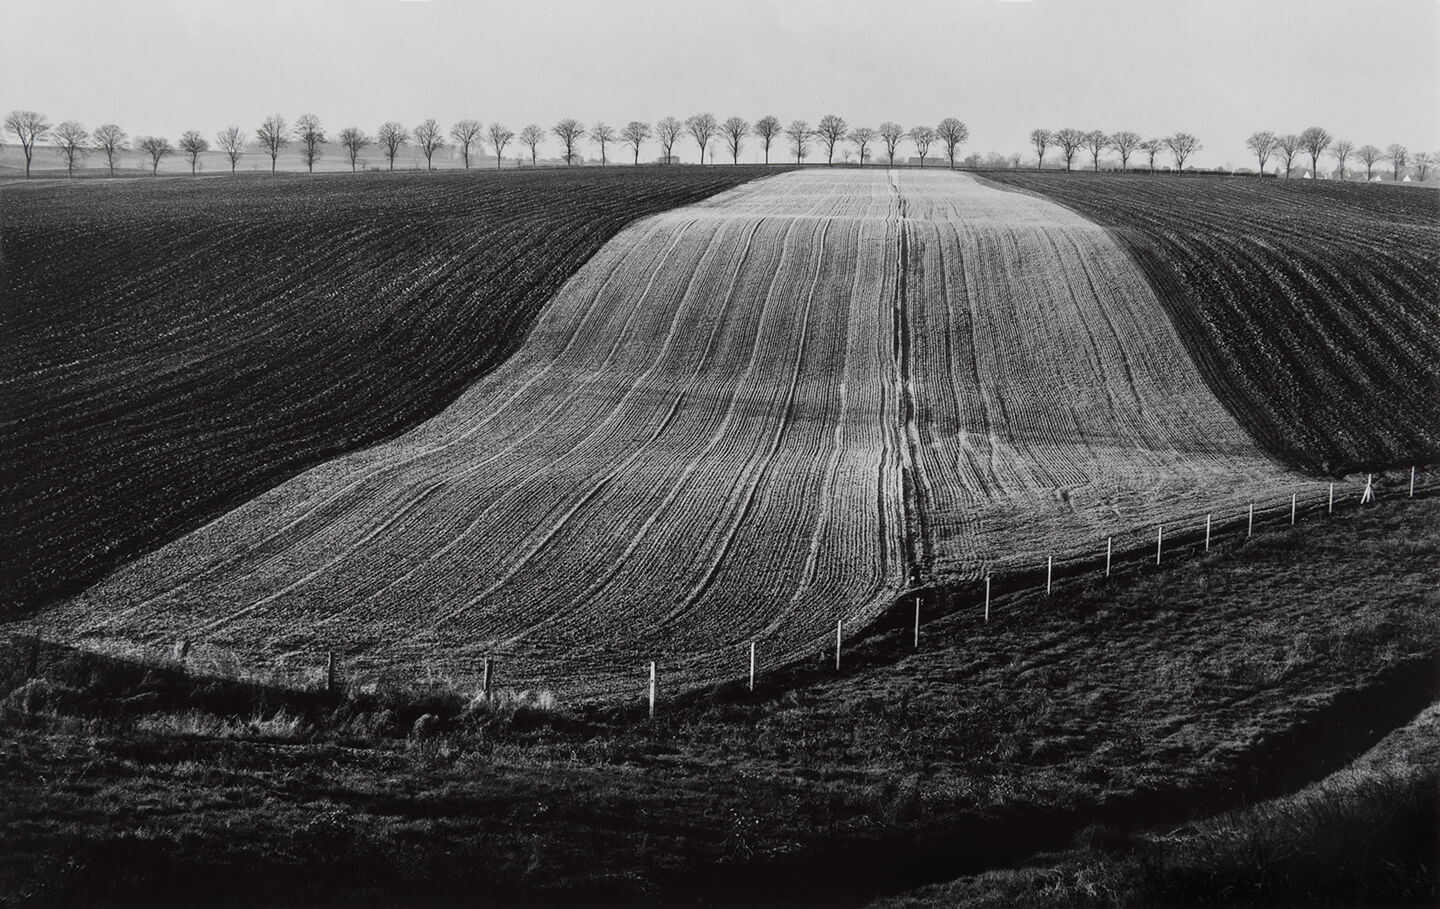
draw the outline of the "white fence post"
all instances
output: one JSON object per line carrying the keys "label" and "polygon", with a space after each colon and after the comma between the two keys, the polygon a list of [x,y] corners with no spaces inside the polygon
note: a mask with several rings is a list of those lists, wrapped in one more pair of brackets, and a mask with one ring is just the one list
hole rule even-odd
{"label": "white fence post", "polygon": [[1163,525],[1157,525],[1157,546],[1155,563],[1157,566],[1161,564],[1161,557],[1163,542]]}
{"label": "white fence post", "polygon": [[836,644],[835,667],[837,671],[840,669],[843,619],[837,620],[836,635]]}
{"label": "white fence post", "polygon": [[648,694],[649,716],[652,720],[655,717],[657,696],[657,674],[655,661],[651,661],[649,665],[649,685]]}
{"label": "white fence post", "polygon": [[1247,529],[1247,538],[1249,538],[1253,535],[1254,515],[1254,505],[1252,502],[1249,506],[1249,513]]}
{"label": "white fence post", "polygon": [[1211,543],[1211,536],[1212,514],[1207,514],[1205,538],[1205,551],[1209,552]]}
{"label": "white fence post", "polygon": [[922,597],[917,594],[915,602],[914,631],[914,648],[918,650],[920,633],[921,603]]}
{"label": "white fence post", "polygon": [[1292,527],[1296,522],[1297,494],[1292,494],[1291,522]]}
{"label": "white fence post", "polygon": [[1416,469],[1413,465],[1410,472],[1409,493],[1409,497],[1413,498],[1414,493]]}
{"label": "white fence post", "polygon": [[1049,556],[1047,559],[1047,570],[1046,591],[1046,595],[1049,596],[1052,590],[1053,566],[1053,556]]}
{"label": "white fence post", "polygon": [[984,620],[988,622],[990,612],[991,580],[988,574],[985,579]]}
{"label": "white fence post", "polygon": [[1105,570],[1105,575],[1108,579],[1111,573],[1112,551],[1113,537],[1107,537],[1107,544]]}
{"label": "white fence post", "polygon": [[749,689],[752,693],[755,687],[756,669],[756,642],[752,641],[750,645],[750,662],[749,685]]}
{"label": "white fence post", "polygon": [[1327,514],[1333,514],[1334,492],[1335,485],[1332,481],[1329,485],[1329,497],[1327,507]]}

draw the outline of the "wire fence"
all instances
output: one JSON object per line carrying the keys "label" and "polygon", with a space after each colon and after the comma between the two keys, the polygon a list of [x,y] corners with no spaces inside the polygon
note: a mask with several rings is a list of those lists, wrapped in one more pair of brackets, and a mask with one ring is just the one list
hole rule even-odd
{"label": "wire fence", "polygon": [[[767,639],[747,640],[737,650],[733,670],[723,672],[723,684],[743,684],[753,691],[770,676],[791,675],[799,663],[814,670],[817,652],[830,672],[857,668],[845,660],[846,651],[869,637],[905,631],[920,650],[926,623],[967,611],[985,623],[1005,608],[1007,599],[1018,595],[1053,594],[1060,585],[1125,576],[1166,567],[1274,529],[1313,523],[1313,519],[1397,499],[1430,498],[1440,492],[1440,484],[1421,477],[1414,468],[1403,474],[1370,474],[1364,482],[1334,482],[1315,493],[1291,493],[1251,503],[1237,510],[1197,512],[1095,540],[1090,548],[1031,554],[1029,567],[1010,559],[1001,572],[928,583],[899,592],[878,613],[855,619],[837,618],[835,625],[766,666]],[[297,648],[279,659],[266,660],[203,641],[182,640],[161,644],[119,638],[74,645],[79,649],[117,660],[197,677],[298,692],[321,692],[337,697],[375,693],[387,687],[415,692],[444,691],[488,698],[498,690],[498,672],[514,669],[514,661],[498,662],[500,655],[484,658],[479,676],[460,680],[429,665],[419,674],[405,667],[367,668],[352,662],[349,654],[334,650]],[[642,700],[650,717],[659,709],[664,658],[637,662],[632,658],[619,661],[633,667],[634,683],[618,699],[628,706]],[[29,676],[34,677],[42,668],[44,648],[67,648],[73,645],[29,630],[10,633],[12,652],[30,653]],[[674,689],[676,699],[705,686],[706,682],[681,678]]]}

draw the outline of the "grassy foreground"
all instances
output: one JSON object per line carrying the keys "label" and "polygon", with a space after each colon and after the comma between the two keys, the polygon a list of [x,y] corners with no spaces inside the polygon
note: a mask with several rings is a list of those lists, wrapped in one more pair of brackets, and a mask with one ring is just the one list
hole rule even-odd
{"label": "grassy foreground", "polygon": [[[1049,598],[1033,593],[1000,598],[987,624],[974,607],[928,619],[916,652],[908,628],[878,629],[846,654],[843,672],[818,661],[765,674],[755,694],[734,686],[668,698],[652,723],[639,705],[567,709],[563,692],[515,694],[486,705],[445,686],[332,701],[320,693],[280,693],[13,643],[4,654],[0,763],[0,898],[11,904],[467,902],[550,904],[854,905],[1067,848],[1081,832],[1114,851],[1115,881],[1133,865],[1158,880],[1140,901],[1235,901],[1256,891],[1196,884],[1186,862],[1144,866],[1139,844],[1192,830],[1193,845],[1168,851],[1214,868],[1227,850],[1262,856],[1262,871],[1284,857],[1246,845],[1275,824],[1196,820],[1285,796],[1337,772],[1425,709],[1440,687],[1440,501],[1388,499],[1375,506],[1220,545],[1212,554],[1114,581],[1070,581]],[[1360,897],[1379,904],[1408,901],[1435,876],[1421,849],[1381,851],[1386,875],[1366,873]],[[1411,813],[1434,786],[1402,779],[1386,786],[1385,803]],[[1300,795],[1343,818],[1343,789],[1327,783]],[[1090,899],[1085,886],[1066,884],[1061,900]]]}

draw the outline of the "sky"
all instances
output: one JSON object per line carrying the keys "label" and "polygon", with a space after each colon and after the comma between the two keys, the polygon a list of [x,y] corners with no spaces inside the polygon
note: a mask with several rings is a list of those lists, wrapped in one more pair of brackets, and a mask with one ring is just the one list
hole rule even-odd
{"label": "sky", "polygon": [[[565,117],[613,124],[698,113],[817,121],[832,112],[857,125],[935,123],[952,115],[967,123],[972,137],[964,151],[1020,152],[1034,127],[1131,130],[1149,138],[1183,130],[1198,136],[1204,148],[1190,161],[1197,166],[1245,166],[1245,138],[1258,129],[1295,133],[1315,124],[1355,143],[1440,151],[1440,0],[840,0],[237,0],[0,0],[0,110],[37,109],[53,122],[118,123],[133,136],[199,130],[208,137],[231,123],[252,131],[269,114],[316,113],[332,134],[351,124],[372,132],[384,120],[500,121],[516,132],[528,122],[548,127]],[[682,157],[696,160],[694,144],[681,144]],[[759,154],[752,140],[741,160]],[[553,138],[540,151],[559,153]]]}

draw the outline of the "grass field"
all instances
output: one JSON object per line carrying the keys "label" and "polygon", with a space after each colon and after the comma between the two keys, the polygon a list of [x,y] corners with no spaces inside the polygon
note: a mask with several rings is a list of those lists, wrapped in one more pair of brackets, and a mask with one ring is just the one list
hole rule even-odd
{"label": "grass field", "polygon": [[[467,707],[470,692],[445,686],[328,702],[321,696],[256,690],[19,642],[4,651],[0,890],[11,902],[425,902],[479,899],[534,905],[658,904],[851,906],[1068,847],[1082,831],[1097,851],[1056,860],[1011,888],[1045,906],[1137,892],[1215,901],[1226,894],[1184,876],[1195,865],[1228,874],[1250,841],[1242,817],[1204,818],[1233,809],[1304,811],[1262,804],[1338,772],[1440,696],[1435,655],[1440,646],[1440,516],[1435,499],[1389,498],[1245,541],[1231,534],[1210,555],[1101,584],[1066,582],[1049,598],[1034,593],[999,599],[987,624],[973,608],[927,622],[917,652],[905,627],[858,641],[840,674],[821,662],[763,675],[755,695],[734,684],[665,701],[657,721],[646,723],[642,707],[574,709],[535,693],[492,707]],[[1365,897],[1383,905],[1436,894],[1424,843],[1382,855],[1391,872],[1367,878]],[[1189,823],[1196,846],[1171,851],[1170,875],[1152,874],[1146,892],[1126,889],[1150,839]],[[1364,857],[1309,873],[1305,886],[1336,894]],[[1388,785],[1360,764],[1349,789]],[[1413,813],[1415,799],[1401,793],[1370,800]],[[945,891],[904,898],[948,906],[956,898]],[[1426,754],[1422,727],[1406,754]]]}
{"label": "grass field", "polygon": [[543,302],[614,234],[638,218],[701,198],[768,173],[761,169],[716,167],[562,172],[214,180],[101,181],[4,187],[0,197],[0,495],[7,519],[0,523],[0,614],[12,614],[85,587],[116,566],[228,510],[312,464],[394,435],[437,411],[516,348]]}
{"label": "grass field", "polygon": [[1236,179],[1176,179],[1129,176],[988,172],[987,180],[1044,195],[1111,229],[1146,273],[1211,388],[1261,445],[1285,463],[1328,475],[1440,459],[1440,306],[1440,191],[1419,187],[1319,181]]}

